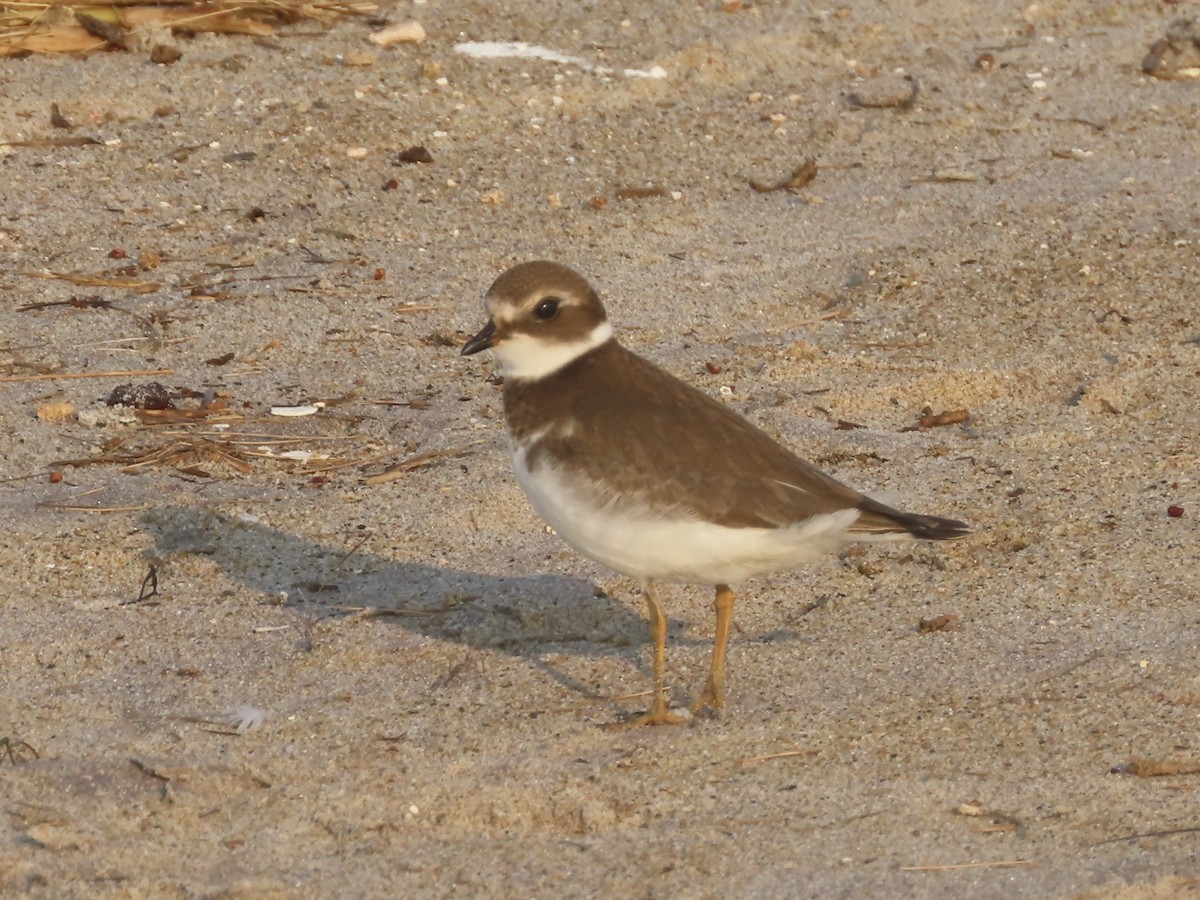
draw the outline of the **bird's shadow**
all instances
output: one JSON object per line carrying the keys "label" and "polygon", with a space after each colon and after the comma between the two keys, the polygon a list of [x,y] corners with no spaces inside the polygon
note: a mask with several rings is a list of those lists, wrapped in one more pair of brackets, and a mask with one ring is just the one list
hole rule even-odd
{"label": "bird's shadow", "polygon": [[547,649],[569,646],[571,655],[627,655],[642,661],[638,648],[647,640],[646,622],[639,613],[581,579],[549,574],[506,578],[388,558],[355,550],[353,541],[339,546],[318,543],[249,518],[233,517],[204,507],[159,507],[142,515],[139,525],[155,542],[146,552],[149,561],[163,571],[163,590],[169,590],[169,571],[179,556],[198,555],[210,560],[222,574],[317,619],[368,613],[411,632],[456,642],[473,649],[496,649],[527,660],[566,688],[593,698],[595,691],[544,660]]}

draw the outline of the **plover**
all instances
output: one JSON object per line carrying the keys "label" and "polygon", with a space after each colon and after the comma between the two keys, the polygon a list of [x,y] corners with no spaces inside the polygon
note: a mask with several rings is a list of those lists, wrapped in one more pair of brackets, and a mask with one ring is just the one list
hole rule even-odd
{"label": "plover", "polygon": [[682,721],[670,709],[663,686],[667,621],[653,585],[659,580],[714,586],[716,627],[708,681],[691,706],[692,712],[724,706],[725,661],[734,597],[730,585],[759,574],[795,568],[851,542],[913,538],[944,540],[966,536],[968,527],[957,520],[903,512],[863,495],[807,463],[729,408],[617,343],[599,295],[578,272],[555,262],[537,261],[516,265],[499,276],[486,294],[487,324],[461,348],[463,356],[493,349],[504,373],[503,403],[516,477],[535,510],[576,551],[640,582],[645,595],[653,644],[654,698],[650,710],[636,721],[652,725]]}

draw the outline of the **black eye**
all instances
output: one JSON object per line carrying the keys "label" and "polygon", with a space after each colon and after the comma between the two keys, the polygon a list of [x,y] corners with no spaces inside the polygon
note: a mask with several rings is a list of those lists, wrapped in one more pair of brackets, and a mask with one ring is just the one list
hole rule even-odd
{"label": "black eye", "polygon": [[535,308],[534,313],[536,317],[542,320],[549,320],[555,317],[558,313],[561,301],[557,298],[551,297],[547,297],[539,302]]}

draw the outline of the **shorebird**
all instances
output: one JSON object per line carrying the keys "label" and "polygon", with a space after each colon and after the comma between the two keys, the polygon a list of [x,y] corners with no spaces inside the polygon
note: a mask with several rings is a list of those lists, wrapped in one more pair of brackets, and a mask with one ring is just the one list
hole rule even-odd
{"label": "shorebird", "polygon": [[635,721],[649,725],[684,721],[670,709],[664,686],[667,621],[654,586],[659,580],[714,586],[716,629],[708,680],[690,710],[723,708],[727,645],[735,594],[729,585],[768,572],[793,569],[852,542],[906,539],[946,540],[966,536],[969,527],[957,520],[900,511],[862,494],[815,468],[726,406],[627,349],[617,342],[600,297],[581,274],[555,262],[537,261],[519,264],[500,275],[485,295],[488,323],[461,348],[464,356],[492,349],[504,372],[503,404],[516,478],[536,511],[576,551],[640,582],[645,595],[653,644],[654,699],[649,711]]}

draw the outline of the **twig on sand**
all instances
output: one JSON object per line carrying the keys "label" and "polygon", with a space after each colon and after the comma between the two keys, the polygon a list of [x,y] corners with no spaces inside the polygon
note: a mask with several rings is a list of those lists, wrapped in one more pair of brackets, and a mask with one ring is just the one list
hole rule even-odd
{"label": "twig on sand", "polygon": [[461,457],[482,441],[475,441],[470,443],[442,450],[421,453],[390,466],[381,473],[367,477],[364,482],[369,485],[377,485],[396,480],[408,471],[428,465],[437,460],[448,457]]}
{"label": "twig on sand", "polygon": [[108,489],[104,487],[98,487],[81,492],[61,501],[42,501],[37,504],[38,508],[72,511],[99,513],[133,512],[151,508],[147,505],[104,507],[89,506],[75,502],[85,497],[104,492]]}
{"label": "twig on sand", "polygon": [[13,765],[28,761],[28,758],[39,759],[40,755],[36,749],[26,741],[6,736],[0,739],[0,758],[6,758]]}
{"label": "twig on sand", "polygon": [[945,871],[982,868],[996,868],[1035,865],[1033,860],[1023,859],[1019,860],[1005,860],[986,862],[978,862],[954,864],[937,864],[906,866],[899,867],[899,871]]}
{"label": "twig on sand", "polygon": [[848,315],[850,310],[844,309],[831,309],[801,320],[791,321],[781,325],[771,326],[764,330],[768,333],[775,333],[793,330],[828,320],[842,318]]}
{"label": "twig on sand", "polygon": [[1106,839],[1092,844],[1093,847],[1114,843],[1148,838],[1167,837],[1181,834],[1200,833],[1200,826],[1194,826],[1141,833],[1137,833]]}
{"label": "twig on sand", "polygon": [[737,768],[742,768],[757,763],[777,759],[811,755],[814,752],[810,750],[790,750],[745,757],[737,760],[735,764]]}
{"label": "twig on sand", "polygon": [[10,383],[36,381],[99,378],[110,377],[133,377],[175,375],[175,369],[154,369],[152,370],[113,370],[93,372],[67,373],[50,373],[20,376],[6,376],[0,377],[0,383]]}
{"label": "twig on sand", "polygon": [[1139,757],[1133,757],[1126,767],[1119,769],[1139,777],[1157,777],[1191,775],[1200,774],[1200,758],[1190,759],[1154,759]]}

